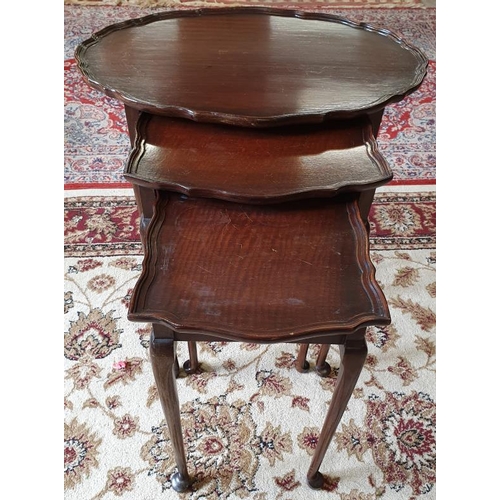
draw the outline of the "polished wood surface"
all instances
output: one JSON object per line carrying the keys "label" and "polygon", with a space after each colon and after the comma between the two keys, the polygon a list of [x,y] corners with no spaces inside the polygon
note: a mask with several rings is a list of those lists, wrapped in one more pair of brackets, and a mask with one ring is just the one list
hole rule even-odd
{"label": "polished wood surface", "polygon": [[328,410],[307,475],[308,484],[313,488],[321,488],[324,483],[324,477],[319,471],[327,450],[354,390],[355,386],[363,367],[367,354],[367,346],[365,338],[365,330],[363,329],[346,339],[339,347],[341,361],[335,389]]}
{"label": "polished wood surface", "polygon": [[163,12],[109,26],[82,43],[75,53],[80,70],[90,85],[136,109],[158,114],[188,118],[196,121],[219,122],[245,126],[269,126],[290,123],[320,122],[330,118],[345,118],[377,111],[389,103],[400,100],[419,86],[426,72],[427,60],[420,50],[410,45],[389,31],[364,24],[358,24],[334,15],[258,7],[220,8]]}
{"label": "polished wood surface", "polygon": [[172,339],[166,338],[162,335],[163,329],[161,325],[153,325],[153,330],[151,335],[149,352],[156,386],[171,437],[172,444],[178,471],[170,478],[173,489],[180,492],[186,490],[189,486],[191,481],[189,476],[183,440],[183,436],[180,415],[180,409],[176,383],[176,378],[178,371],[176,344]]}
{"label": "polished wood surface", "polygon": [[159,192],[157,206],[146,236],[143,271],[134,291],[129,308],[129,320],[164,323],[176,333],[175,340],[201,340],[192,334],[204,333],[207,339],[265,343],[317,340],[336,333],[348,334],[371,324],[389,324],[390,318],[385,298],[375,279],[373,266],[369,258],[366,229],[360,216],[355,196],[313,200],[274,205],[246,205],[211,199],[188,198],[182,195]]}
{"label": "polished wood surface", "polygon": [[420,86],[428,67],[424,54],[388,30],[349,21],[335,15],[258,7],[236,7],[163,12],[109,26],[79,45],[75,53],[80,71],[89,84],[124,103],[132,149],[125,176],[133,185],[141,217],[141,235],[145,250],[144,266],[129,303],[129,320],[153,323],[150,352],[155,379],[170,434],[178,471],[170,478],[174,491],[185,492],[191,484],[184,448],[175,377],[180,373],[175,342],[188,341],[189,359],[182,367],[190,374],[200,369],[195,342],[222,340],[259,343],[300,342],[296,368],[306,372],[308,343],[322,344],[316,363],[316,372],[325,377],[331,369],[326,360],[330,344],[340,344],[341,365],[336,387],[307,475],[308,485],[320,489],[325,481],[319,469],[357,381],[367,353],[365,337],[366,326],[390,324],[390,313],[369,257],[367,219],[375,189],[393,178],[374,141],[386,105],[400,100]]}
{"label": "polished wood surface", "polygon": [[254,129],[215,124],[200,124],[185,120],[158,116],[142,113],[137,124],[135,145],[126,168],[125,176],[130,182],[157,189],[180,192],[190,196],[211,197],[233,201],[251,203],[279,202],[296,199],[331,196],[343,191],[358,191],[371,190],[392,180],[392,172],[378,150],[369,118],[316,125],[299,125],[266,129]]}
{"label": "polished wood surface", "polygon": [[[190,359],[183,365],[190,373],[199,368],[195,341],[282,342],[323,342],[317,362],[317,370],[324,377],[331,371],[326,359],[330,344],[340,344],[341,366],[336,386],[307,475],[308,484],[315,489],[323,487],[324,478],[319,469],[359,377],[366,355],[365,327],[369,325],[387,325],[391,321],[385,298],[375,279],[373,266],[369,258],[367,233],[359,212],[357,194],[265,205],[250,205],[214,199],[193,198],[158,190],[154,214],[146,234],[143,270],[134,290],[129,307],[129,319],[154,323],[150,346],[153,370],[165,416],[169,427],[177,468],[171,479],[173,490],[185,492],[191,483],[183,442],[178,396],[175,384],[177,355],[174,347],[177,340],[188,340]],[[301,344],[296,366],[301,372],[310,368],[306,358],[308,344]]]}

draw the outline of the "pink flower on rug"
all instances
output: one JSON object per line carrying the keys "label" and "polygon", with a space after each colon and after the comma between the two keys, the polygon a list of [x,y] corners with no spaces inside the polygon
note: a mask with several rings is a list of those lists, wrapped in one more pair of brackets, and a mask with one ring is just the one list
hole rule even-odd
{"label": "pink flower on rug", "polygon": [[128,270],[137,270],[139,264],[136,258],[128,257],[123,256],[111,262],[110,261],[110,265],[121,269]]}
{"label": "pink flower on rug", "polygon": [[105,274],[101,274],[96,276],[89,280],[87,285],[89,289],[97,293],[101,293],[115,286],[116,282],[115,278],[109,275]]}
{"label": "pink flower on rug", "polygon": [[83,259],[78,261],[75,267],[79,270],[77,271],[83,272],[94,269],[103,265],[102,262],[100,262],[94,259],[90,258],[88,259]]}
{"label": "pink flower on rug", "polygon": [[134,381],[138,375],[142,373],[142,366],[144,362],[144,359],[136,357],[132,358],[127,358],[125,361],[125,367],[121,369],[112,371],[108,374],[106,382],[104,384],[104,388],[107,389],[118,382],[122,382],[124,384],[128,384]]}

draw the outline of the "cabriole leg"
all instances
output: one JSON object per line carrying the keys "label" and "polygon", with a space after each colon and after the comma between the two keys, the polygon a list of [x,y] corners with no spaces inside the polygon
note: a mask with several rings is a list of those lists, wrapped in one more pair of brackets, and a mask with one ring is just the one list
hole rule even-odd
{"label": "cabriole leg", "polygon": [[346,408],[362,369],[366,358],[367,352],[366,342],[364,337],[365,329],[351,336],[348,336],[344,344],[340,344],[340,349],[341,363],[337,383],[318,442],[307,476],[308,484],[313,488],[321,488],[324,482],[324,478],[319,471],[323,459],[339,423]]}
{"label": "cabriole leg", "polygon": [[183,441],[183,436],[181,424],[179,402],[176,384],[176,342],[170,338],[161,338],[165,330],[161,325],[153,325],[153,331],[151,335],[150,349],[150,353],[153,372],[162,407],[167,423],[174,451],[175,459],[178,471],[172,475],[171,481],[173,489],[178,492],[183,492],[188,488],[191,482],[188,473]]}

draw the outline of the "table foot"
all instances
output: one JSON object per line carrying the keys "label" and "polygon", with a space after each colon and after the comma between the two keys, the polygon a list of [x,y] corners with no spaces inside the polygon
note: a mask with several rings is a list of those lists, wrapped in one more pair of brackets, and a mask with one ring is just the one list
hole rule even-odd
{"label": "table foot", "polygon": [[304,362],[300,364],[298,363],[297,362],[295,366],[297,371],[301,373],[305,373],[309,371],[310,367],[310,365],[308,361],[306,359]]}
{"label": "table foot", "polygon": [[332,370],[330,365],[326,362],[322,363],[324,364],[318,365],[317,365],[315,369],[318,374],[322,377],[328,377],[330,374]]}
{"label": "table foot", "polygon": [[326,361],[327,356],[330,348],[330,344],[323,344],[320,349],[320,351],[316,361],[316,372],[322,377],[327,377],[331,372],[331,366]]}
{"label": "table foot", "polygon": [[311,477],[307,477],[307,481],[310,487],[314,489],[321,489],[324,483],[324,476],[318,471]]}
{"label": "table foot", "polygon": [[172,475],[171,480],[172,488],[177,492],[182,492],[186,491],[189,487],[191,483],[190,477],[186,477],[182,476],[179,472],[177,472]]}
{"label": "table foot", "polygon": [[192,374],[196,372],[199,366],[200,365],[195,365],[192,369],[191,366],[191,360],[186,360],[183,365],[184,371],[188,374]]}

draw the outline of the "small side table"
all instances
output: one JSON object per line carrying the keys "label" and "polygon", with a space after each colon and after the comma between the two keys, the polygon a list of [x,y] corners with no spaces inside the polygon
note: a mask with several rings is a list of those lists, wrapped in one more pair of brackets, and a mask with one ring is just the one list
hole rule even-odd
{"label": "small side table", "polygon": [[375,189],[393,177],[374,140],[386,105],[417,89],[426,73],[426,56],[389,31],[325,14],[265,8],[225,8],[161,13],[107,27],[80,45],[76,52],[79,67],[89,84],[124,102],[133,148],[124,175],[133,185],[141,217],[141,235],[145,251],[143,270],[131,300],[128,319],[153,323],[150,349],[154,375],[173,443],[178,471],[171,477],[174,490],[185,491],[191,483],[184,448],[175,378],[179,370],[175,342],[189,342],[188,372],[197,369],[196,342],[218,340],[267,343],[290,342],[301,344],[296,366],[299,371],[308,370],[307,347],[311,342],[323,344],[318,361],[320,376],[330,371],[325,360],[330,344],[340,345],[341,365],[336,389],[307,476],[310,487],[319,488],[324,483],[319,468],[354,388],[366,356],[365,327],[390,324],[389,311],[369,257],[368,216]]}
{"label": "small side table", "polygon": [[[169,11],[126,21],[106,27],[78,46],[75,53],[79,69],[87,82],[107,95],[124,103],[132,145],[140,112],[188,119],[197,122],[221,123],[243,127],[266,128],[288,125],[322,123],[365,115],[370,119],[375,138],[386,106],[398,101],[418,88],[426,73],[428,61],[422,52],[388,30],[362,23],[358,24],[335,15],[259,7]],[[143,225],[153,216],[154,192],[142,183],[133,186]],[[368,209],[374,194],[373,190],[364,194],[362,202]]]}

